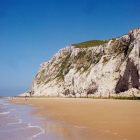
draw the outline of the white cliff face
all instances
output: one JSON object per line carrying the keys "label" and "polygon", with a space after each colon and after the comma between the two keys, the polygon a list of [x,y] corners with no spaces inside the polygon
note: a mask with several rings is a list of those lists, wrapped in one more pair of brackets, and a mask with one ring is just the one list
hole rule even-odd
{"label": "white cliff face", "polygon": [[115,95],[121,92],[125,92],[132,88],[140,89],[140,28],[132,30],[127,34],[121,37],[110,40],[108,42],[101,45],[85,48],[80,48],[73,46],[67,47],[60,50],[57,54],[53,56],[51,60],[42,64],[41,65],[40,69],[33,82],[32,89],[34,96],[66,96],[70,97],[70,96],[74,97],[89,96],[102,96]]}

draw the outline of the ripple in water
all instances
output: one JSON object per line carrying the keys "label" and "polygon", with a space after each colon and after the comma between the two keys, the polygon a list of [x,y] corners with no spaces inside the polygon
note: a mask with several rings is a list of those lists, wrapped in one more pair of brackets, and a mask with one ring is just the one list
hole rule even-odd
{"label": "ripple in water", "polygon": [[5,101],[4,100],[0,100],[0,140],[30,140],[35,138],[44,133],[44,129],[39,126],[35,125],[33,121],[34,120],[33,116],[30,116],[29,113],[32,110],[29,108],[24,106],[12,105],[5,103]]}

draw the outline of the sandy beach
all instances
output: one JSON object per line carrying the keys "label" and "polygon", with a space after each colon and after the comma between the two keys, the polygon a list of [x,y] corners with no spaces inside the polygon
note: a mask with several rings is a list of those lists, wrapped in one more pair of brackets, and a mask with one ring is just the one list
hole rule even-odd
{"label": "sandy beach", "polygon": [[87,139],[104,140],[139,140],[140,136],[139,129],[140,131],[140,111],[139,109],[140,105],[140,101],[128,100],[99,99],[67,98],[29,98],[26,100],[23,98],[16,98],[18,99],[14,99],[10,102],[14,103],[30,105],[39,107],[34,113],[33,111],[34,114],[41,115],[45,118],[46,117],[48,117],[55,120],[63,121],[67,123],[72,124],[78,127],[85,128],[86,128],[86,133],[83,135],[87,135]]}

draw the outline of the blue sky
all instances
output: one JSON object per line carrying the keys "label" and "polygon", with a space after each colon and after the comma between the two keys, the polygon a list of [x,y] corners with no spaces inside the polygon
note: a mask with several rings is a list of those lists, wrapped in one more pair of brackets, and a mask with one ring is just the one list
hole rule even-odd
{"label": "blue sky", "polygon": [[73,0],[0,0],[0,95],[4,95],[7,96],[12,95],[16,95],[25,91],[30,88],[33,79],[35,75],[38,70],[40,63],[50,59],[59,49],[66,46],[70,44],[88,40],[99,39],[107,39],[125,34],[129,30],[140,26],[140,0]]}

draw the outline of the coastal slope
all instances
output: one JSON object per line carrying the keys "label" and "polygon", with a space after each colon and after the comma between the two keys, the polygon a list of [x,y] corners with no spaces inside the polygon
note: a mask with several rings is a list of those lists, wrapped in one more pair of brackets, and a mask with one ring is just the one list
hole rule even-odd
{"label": "coastal slope", "polygon": [[62,49],[52,57],[49,61],[42,63],[38,72],[33,81],[31,92],[32,96],[45,96],[78,97],[90,97],[97,96],[104,97],[121,95],[130,96],[139,96],[140,80],[140,28],[128,31],[129,33],[120,37],[114,38],[110,40],[94,40],[71,45],[67,47]]}

